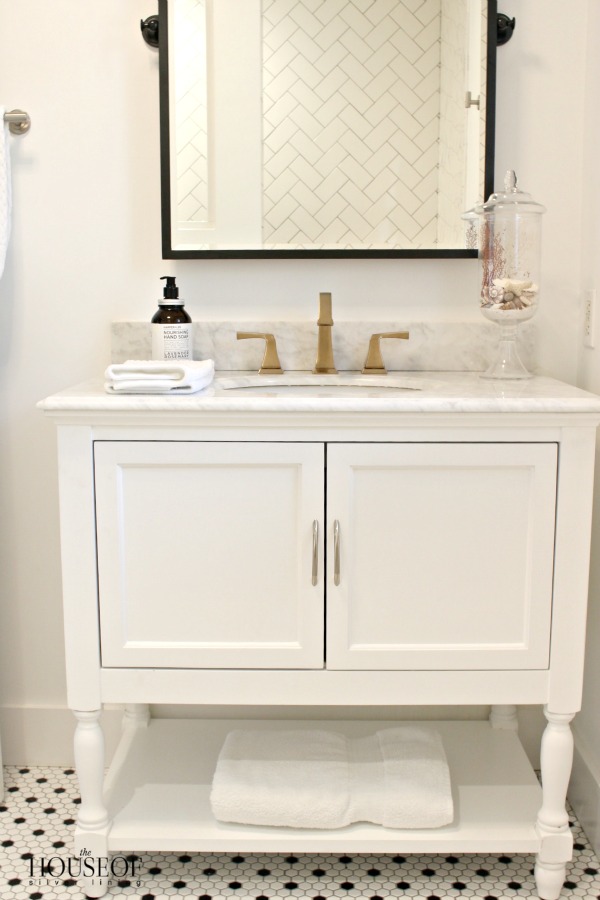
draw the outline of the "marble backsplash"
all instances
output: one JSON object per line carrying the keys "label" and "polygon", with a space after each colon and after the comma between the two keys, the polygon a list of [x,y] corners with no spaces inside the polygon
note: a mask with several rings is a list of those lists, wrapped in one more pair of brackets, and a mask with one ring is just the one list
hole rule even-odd
{"label": "marble backsplash", "polygon": [[[487,322],[412,323],[403,321],[389,322],[336,322],[333,328],[333,344],[336,368],[341,371],[359,371],[364,363],[371,333],[409,330],[410,340],[382,340],[381,345],[385,366],[391,371],[481,371],[487,367],[498,345],[499,327]],[[310,322],[259,322],[210,321],[193,323],[194,359],[214,358],[216,369],[221,371],[258,370],[264,353],[264,340],[237,340],[236,331],[270,332],[275,335],[282,368],[286,370],[311,370],[315,362],[317,342],[317,324]],[[131,359],[151,359],[151,324],[144,322],[116,322],[111,325],[111,362],[116,363]],[[530,322],[519,329],[519,352],[524,363],[530,370],[534,370],[534,326]]]}

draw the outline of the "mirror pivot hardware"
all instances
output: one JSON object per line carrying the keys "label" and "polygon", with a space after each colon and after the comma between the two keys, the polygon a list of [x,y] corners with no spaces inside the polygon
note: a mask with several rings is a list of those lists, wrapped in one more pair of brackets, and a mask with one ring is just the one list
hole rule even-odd
{"label": "mirror pivot hardware", "polygon": [[153,47],[158,47],[159,43],[159,15],[153,15],[139,22],[143,38],[147,44]]}
{"label": "mirror pivot hardware", "polygon": [[386,375],[387,371],[384,365],[381,352],[380,339],[385,338],[409,339],[409,332],[406,331],[402,332],[376,333],[371,336],[366,360],[361,374],[371,374]]}
{"label": "mirror pivot hardware", "polygon": [[497,16],[497,45],[499,46],[504,44],[510,40],[514,31],[516,22],[515,18],[509,18],[506,14],[499,13]]}

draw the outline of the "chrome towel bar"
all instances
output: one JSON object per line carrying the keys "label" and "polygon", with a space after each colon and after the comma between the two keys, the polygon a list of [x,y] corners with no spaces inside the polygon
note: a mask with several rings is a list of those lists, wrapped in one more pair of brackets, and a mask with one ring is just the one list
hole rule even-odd
{"label": "chrome towel bar", "polygon": [[4,122],[8,123],[9,129],[12,134],[21,134],[25,133],[29,130],[31,123],[28,113],[17,109],[4,113]]}

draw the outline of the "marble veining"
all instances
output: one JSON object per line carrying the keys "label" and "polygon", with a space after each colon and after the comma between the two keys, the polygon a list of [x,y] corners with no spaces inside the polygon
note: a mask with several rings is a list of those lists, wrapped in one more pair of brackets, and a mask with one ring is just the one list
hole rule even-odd
{"label": "marble veining", "polygon": [[[340,371],[359,371],[364,364],[370,336],[374,333],[409,330],[410,340],[383,340],[381,346],[387,371],[483,371],[488,367],[498,343],[499,333],[497,325],[482,321],[437,323],[408,322],[400,320],[383,322],[335,322],[332,335],[336,366]],[[275,335],[282,368],[287,371],[311,371],[315,361],[317,341],[317,324],[312,322],[258,322],[211,321],[193,324],[193,350],[195,360],[213,358],[219,371],[238,370],[258,371],[264,351],[264,341],[237,340],[236,331],[270,332]],[[116,322],[112,324],[112,363],[119,363],[131,359],[149,359],[151,352],[151,324],[144,322]],[[534,347],[535,323],[529,323],[519,329],[519,352],[525,365],[530,371],[535,368]]]}
{"label": "marble veining", "polygon": [[39,407],[51,414],[82,412],[106,414],[168,412],[172,414],[249,413],[309,412],[313,414],[361,412],[414,413],[500,413],[589,413],[600,416],[600,397],[567,384],[545,377],[536,377],[522,381],[490,381],[480,378],[477,373],[411,372],[412,390],[391,390],[375,386],[371,389],[349,386],[342,392],[329,391],[327,386],[308,387],[305,395],[301,390],[286,394],[285,383],[279,390],[275,384],[267,389],[250,387],[239,390],[223,389],[219,383],[219,373],[211,385],[198,393],[183,396],[161,395],[109,395],[104,391],[102,379],[98,379],[58,393],[41,402]]}

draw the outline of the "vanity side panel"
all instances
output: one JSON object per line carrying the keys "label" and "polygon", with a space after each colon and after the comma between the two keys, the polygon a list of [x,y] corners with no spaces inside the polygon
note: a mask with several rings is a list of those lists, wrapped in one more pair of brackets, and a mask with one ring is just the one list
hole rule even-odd
{"label": "vanity side panel", "polygon": [[73,710],[97,710],[101,706],[98,604],[96,558],[96,536],[93,479],[93,428],[85,425],[59,425],[58,430],[58,464],[61,548],[65,645],[68,703]]}
{"label": "vanity side panel", "polygon": [[589,570],[596,432],[596,428],[563,428],[559,450],[559,471],[558,475],[551,657],[548,708],[554,713],[572,713],[580,709],[583,677]]}

